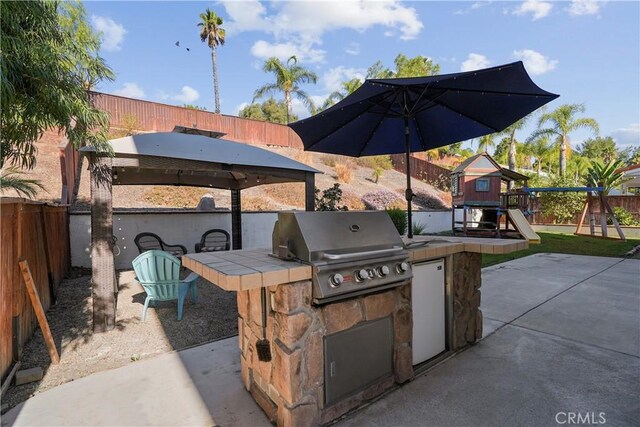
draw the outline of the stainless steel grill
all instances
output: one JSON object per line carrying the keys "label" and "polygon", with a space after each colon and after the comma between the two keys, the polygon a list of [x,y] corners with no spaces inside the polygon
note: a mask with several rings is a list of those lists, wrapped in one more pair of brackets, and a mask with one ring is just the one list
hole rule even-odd
{"label": "stainless steel grill", "polygon": [[412,277],[411,267],[408,261],[408,254],[398,233],[386,212],[280,212],[273,233],[273,255],[285,259],[294,259],[313,266],[313,304],[324,304],[338,300],[397,286],[407,283]]}

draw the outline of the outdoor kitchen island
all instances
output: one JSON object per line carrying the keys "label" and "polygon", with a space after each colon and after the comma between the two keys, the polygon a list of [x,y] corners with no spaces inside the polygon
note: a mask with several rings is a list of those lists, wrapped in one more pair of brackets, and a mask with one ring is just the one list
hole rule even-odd
{"label": "outdoor kitchen island", "polygon": [[[396,261],[382,261],[375,266],[355,271],[352,277],[333,273],[327,281],[355,287],[347,297],[317,290],[318,277],[326,266],[310,265],[273,257],[273,249],[188,254],[182,258],[183,265],[224,290],[237,291],[238,311],[238,329],[242,382],[269,418],[281,426],[324,425],[395,386],[406,382],[414,376],[414,364],[412,351],[413,317],[412,306],[419,307],[424,302],[412,300],[411,267],[432,260],[443,260],[444,272],[443,307],[446,347],[440,357],[462,348],[480,338],[482,334],[482,315],[480,311],[481,253],[507,253],[527,248],[527,243],[519,240],[484,239],[420,236],[410,242],[430,241],[425,245],[410,244],[395,255]],[[266,289],[267,298],[266,337],[270,344],[271,361],[259,361],[256,343],[263,338],[261,289]],[[370,281],[381,280],[381,284],[368,291],[358,289]],[[403,279],[392,284],[384,278],[395,275]],[[357,280],[359,272],[364,275],[368,270],[371,277]],[[408,269],[404,270],[401,255],[407,257]],[[274,236],[274,249],[281,247]],[[428,361],[416,367],[429,365]]]}

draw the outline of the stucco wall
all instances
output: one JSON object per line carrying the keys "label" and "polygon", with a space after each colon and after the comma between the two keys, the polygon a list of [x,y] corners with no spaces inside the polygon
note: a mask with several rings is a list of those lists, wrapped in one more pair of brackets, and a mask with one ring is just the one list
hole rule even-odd
{"label": "stucco wall", "polygon": [[[166,242],[172,244],[181,244],[187,247],[189,253],[194,252],[194,246],[205,230],[219,228],[231,231],[231,216],[229,212],[202,212],[167,211],[163,212],[115,212],[113,217],[114,235],[119,239],[115,253],[115,265],[117,269],[130,269],[132,260],[139,254],[133,240],[140,232],[151,232],[157,234]],[[277,218],[277,212],[242,213],[243,249],[271,248],[271,237],[274,224]],[[71,213],[70,220],[71,261],[74,267],[90,268],[90,213]],[[414,212],[414,222],[425,225],[425,233],[434,233],[451,229],[451,211],[434,211]]]}

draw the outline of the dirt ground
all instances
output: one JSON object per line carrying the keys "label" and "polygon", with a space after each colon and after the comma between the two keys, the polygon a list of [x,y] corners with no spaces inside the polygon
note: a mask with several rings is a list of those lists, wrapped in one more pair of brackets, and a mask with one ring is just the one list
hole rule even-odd
{"label": "dirt ground", "polygon": [[38,328],[23,350],[21,370],[39,366],[45,370],[44,378],[39,382],[10,387],[1,402],[12,407],[34,395],[61,384],[101,371],[112,369],[175,350],[186,348],[237,334],[237,316],[236,293],[223,291],[201,278],[197,282],[199,296],[197,304],[193,304],[188,297],[185,303],[182,321],[177,321],[177,301],[159,302],[156,307],[148,309],[145,323],[141,322],[141,313],[146,294],[135,278],[133,271],[119,272],[120,291],[118,301],[116,330],[101,334],[92,334],[90,277],[86,271],[74,270],[59,287],[57,301],[46,314],[60,355],[60,365],[52,365],[42,334]]}

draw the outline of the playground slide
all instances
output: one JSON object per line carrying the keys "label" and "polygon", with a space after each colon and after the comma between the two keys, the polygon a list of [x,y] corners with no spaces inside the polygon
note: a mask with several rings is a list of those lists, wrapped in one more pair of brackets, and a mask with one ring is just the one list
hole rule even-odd
{"label": "playground slide", "polygon": [[523,214],[519,209],[509,209],[507,210],[509,218],[516,229],[530,244],[537,244],[541,243],[540,236],[533,230],[531,226],[526,219]]}

